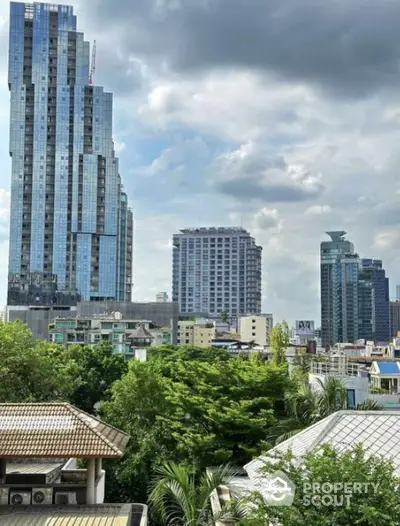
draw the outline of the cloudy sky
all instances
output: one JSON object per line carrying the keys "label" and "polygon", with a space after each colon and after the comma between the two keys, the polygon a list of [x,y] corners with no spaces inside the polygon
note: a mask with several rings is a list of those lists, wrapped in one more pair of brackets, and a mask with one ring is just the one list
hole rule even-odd
{"label": "cloudy sky", "polygon": [[[73,0],[80,30],[98,45],[96,81],[115,93],[115,139],[121,162],[121,172],[135,216],[136,231],[134,300],[153,300],[157,291],[171,289],[171,236],[182,227],[244,225],[263,247],[263,310],[274,313],[275,319],[319,319],[319,245],[326,230],[346,230],[361,256],[382,257],[391,280],[391,295],[400,279],[400,3],[396,0],[332,0],[328,3],[317,0]],[[8,0],[0,0],[0,260],[0,295],[5,303],[7,267],[10,164],[8,157],[8,119],[7,60]]]}

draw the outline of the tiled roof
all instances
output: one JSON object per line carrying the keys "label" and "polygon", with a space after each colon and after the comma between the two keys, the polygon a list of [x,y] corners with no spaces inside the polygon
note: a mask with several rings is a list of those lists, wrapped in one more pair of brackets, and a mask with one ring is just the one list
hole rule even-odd
{"label": "tiled roof", "polygon": [[146,330],[144,326],[140,325],[137,329],[130,333],[128,337],[134,339],[147,339],[152,340],[153,338],[152,334]]}
{"label": "tiled roof", "polygon": [[260,472],[266,460],[271,460],[277,452],[285,453],[290,449],[296,457],[301,457],[321,445],[328,443],[333,447],[342,451],[352,447],[361,442],[369,455],[379,455],[391,460],[398,475],[400,475],[400,444],[399,440],[400,432],[400,411],[338,411],[275,447],[268,452],[268,457],[264,456],[258,457],[244,467],[254,485],[259,489],[263,484],[263,476]]}
{"label": "tiled roof", "polygon": [[[54,526],[71,526],[79,524],[79,526],[129,526],[132,505],[125,505],[111,504],[109,505],[79,506],[64,506],[66,507],[52,506],[43,507],[39,506],[22,506],[16,507],[0,506],[0,526],[42,526],[48,524]],[[147,513],[144,505],[142,514]]]}
{"label": "tiled roof", "polygon": [[398,362],[387,362],[377,361],[376,363],[378,367],[381,374],[387,374],[391,375],[400,374],[400,371]]}
{"label": "tiled roof", "polygon": [[69,404],[63,403],[54,403],[52,404],[0,404],[0,458],[90,458],[118,458],[123,455],[129,436]]}

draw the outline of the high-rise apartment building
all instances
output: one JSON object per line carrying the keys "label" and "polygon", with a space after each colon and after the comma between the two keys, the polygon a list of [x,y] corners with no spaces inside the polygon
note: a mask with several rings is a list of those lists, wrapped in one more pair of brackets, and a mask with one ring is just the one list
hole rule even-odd
{"label": "high-rise apartment building", "polygon": [[[389,280],[386,276],[385,269],[383,268],[382,261],[378,259],[362,259],[361,262],[360,276],[365,280],[369,280],[373,291],[372,305],[374,328],[372,339],[377,342],[388,342],[390,338],[390,320],[389,297]],[[365,338],[362,334],[359,334],[359,338]]]}
{"label": "high-rise apartment building", "polygon": [[86,300],[131,300],[133,220],[122,185],[112,137],[112,96],[101,87],[89,85],[90,45],[77,30],[77,22],[72,7],[38,3],[28,4],[11,2],[9,61],[9,85],[11,97],[10,154],[12,158],[11,211],[8,305],[56,304],[71,305],[79,298]]}
{"label": "high-rise apartment building", "polygon": [[262,248],[256,245],[255,241],[248,231],[240,227],[222,228],[205,228],[185,229],[173,236],[173,301],[179,303],[181,313],[204,313],[214,317],[225,313],[230,316],[235,316],[243,314],[261,314],[261,264]]}
{"label": "high-rise apartment building", "polygon": [[358,255],[354,253],[354,245],[349,241],[345,239],[346,232],[342,231],[326,232],[331,237],[331,241],[325,241],[321,243],[320,252],[321,292],[321,335],[323,347],[339,342],[354,342],[358,337],[358,285],[359,263]]}

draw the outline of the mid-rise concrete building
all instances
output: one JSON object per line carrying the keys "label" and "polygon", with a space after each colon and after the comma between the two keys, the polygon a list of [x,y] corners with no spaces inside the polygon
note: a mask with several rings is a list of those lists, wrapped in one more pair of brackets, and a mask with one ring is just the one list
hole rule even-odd
{"label": "mid-rise concrete building", "polygon": [[141,303],[109,301],[107,302],[80,302],[75,307],[61,306],[7,306],[7,319],[11,322],[19,320],[27,324],[32,331],[35,338],[44,340],[48,340],[49,336],[49,324],[53,323],[56,318],[63,317],[73,318],[80,317],[93,317],[101,315],[115,313],[121,313],[122,319],[139,320],[150,320],[159,327],[171,327],[172,340],[171,344],[176,344],[176,338],[178,315],[179,313],[177,304],[172,302],[164,303]]}
{"label": "mid-rise concrete building", "polygon": [[75,305],[79,299],[97,301],[108,299],[126,301],[131,299],[132,277],[133,219],[122,184],[112,136],[113,95],[89,81],[90,45],[77,30],[77,20],[72,7],[52,4],[11,2],[8,86],[11,93],[10,151],[12,158],[8,306],[62,306]]}
{"label": "mid-rise concrete building", "polygon": [[116,354],[121,354],[130,359],[138,349],[145,349],[171,343],[171,329],[168,327],[160,327],[156,325],[151,321],[145,320],[133,320],[121,319],[120,315],[114,316],[105,315],[94,317],[56,318],[49,328],[49,340],[57,344],[67,346],[76,344],[81,345],[94,346],[103,342],[107,342],[111,343]]}
{"label": "mid-rise concrete building", "polygon": [[241,314],[259,314],[261,310],[261,260],[262,248],[256,244],[255,240],[248,231],[240,227],[203,228],[184,229],[173,237],[173,301],[178,303],[182,314],[191,313],[207,313],[207,315],[217,317],[224,313],[228,316],[237,316]]}
{"label": "mid-rise concrete building", "polygon": [[156,295],[156,302],[159,303],[167,303],[168,301],[168,296],[167,292],[158,292]]}
{"label": "mid-rise concrete building", "polygon": [[239,330],[241,341],[254,341],[257,346],[266,347],[270,345],[270,334],[273,327],[273,314],[264,314],[262,315],[257,315],[241,317]]}
{"label": "mid-rise concrete building", "polygon": [[206,320],[200,320],[196,321],[192,320],[181,320],[178,322],[177,343],[178,346],[188,345],[192,345],[196,347],[205,348],[211,347],[213,338],[214,340],[216,333],[215,324]]}

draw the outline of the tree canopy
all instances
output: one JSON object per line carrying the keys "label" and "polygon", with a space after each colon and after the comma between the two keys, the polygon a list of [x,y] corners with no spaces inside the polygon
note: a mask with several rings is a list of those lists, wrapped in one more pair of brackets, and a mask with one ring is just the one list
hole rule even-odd
{"label": "tree canopy", "polygon": [[281,524],[287,526],[311,525],[316,526],[346,526],[356,524],[362,526],[398,526],[400,519],[400,501],[397,494],[400,481],[392,464],[381,457],[367,455],[361,444],[344,452],[340,452],[327,444],[315,451],[309,453],[299,462],[293,462],[293,457],[290,451],[278,460],[274,459],[272,463],[267,461],[264,469],[266,473],[273,473],[277,470],[282,470],[296,487],[292,506],[268,506],[259,494],[254,494],[251,500],[250,514],[241,522],[239,526],[264,526],[268,524]]}
{"label": "tree canopy", "polygon": [[174,461],[203,470],[208,466],[219,465],[230,462],[241,465],[260,452],[269,429],[274,425],[282,409],[281,399],[289,381],[286,368],[259,360],[232,358],[226,351],[187,349],[161,349],[160,353],[151,351],[148,363],[130,361],[128,373],[114,385],[112,400],[104,406],[104,415],[107,421],[129,433],[131,437],[128,454],[116,468],[118,481],[122,481],[116,490],[121,497],[121,490],[138,498],[143,497],[143,480],[150,480],[156,468],[166,461]]}

